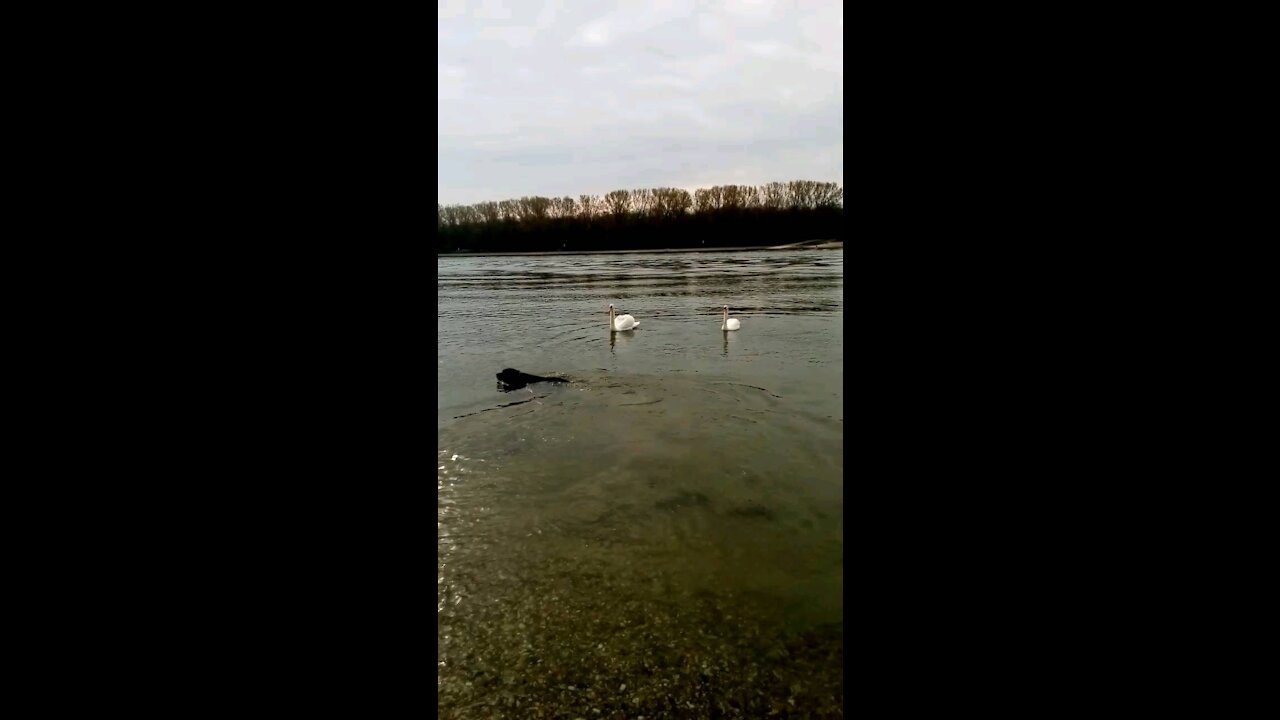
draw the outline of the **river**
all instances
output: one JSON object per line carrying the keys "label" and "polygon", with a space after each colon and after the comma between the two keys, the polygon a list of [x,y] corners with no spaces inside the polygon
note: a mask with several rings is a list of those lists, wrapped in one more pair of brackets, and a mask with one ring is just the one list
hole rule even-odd
{"label": "river", "polygon": [[[839,717],[843,700],[843,250],[563,256],[443,256],[438,259],[438,692],[441,717]],[[571,381],[501,392],[494,375],[505,367]],[[609,303],[641,322],[635,331],[614,334],[607,328]],[[739,331],[721,331],[723,305],[742,323]]]}

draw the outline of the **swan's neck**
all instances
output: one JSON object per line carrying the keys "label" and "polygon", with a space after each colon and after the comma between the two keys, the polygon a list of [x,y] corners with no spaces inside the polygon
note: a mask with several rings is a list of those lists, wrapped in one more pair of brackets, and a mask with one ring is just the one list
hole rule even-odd
{"label": "swan's neck", "polygon": [[609,326],[611,330],[615,328],[615,310],[610,306],[609,313]]}

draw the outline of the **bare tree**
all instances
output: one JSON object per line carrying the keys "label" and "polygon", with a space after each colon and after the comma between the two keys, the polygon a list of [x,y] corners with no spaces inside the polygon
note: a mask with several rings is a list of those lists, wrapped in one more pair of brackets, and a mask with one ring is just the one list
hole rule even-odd
{"label": "bare tree", "polygon": [[818,207],[843,207],[843,190],[835,183],[828,183],[818,183],[815,194],[815,205]]}
{"label": "bare tree", "polygon": [[572,196],[565,196],[561,198],[562,217],[567,218],[572,218],[576,217],[578,213],[577,202]]}
{"label": "bare tree", "polygon": [[659,188],[652,191],[654,198],[654,215],[658,217],[669,218],[677,217],[686,214],[692,203],[692,199],[687,191],[675,188]]}
{"label": "bare tree", "polygon": [[694,191],[695,212],[700,213],[707,213],[717,208],[714,195],[709,188],[701,188]]}
{"label": "bare tree", "polygon": [[524,197],[518,201],[519,207],[520,219],[525,222],[538,222],[546,219],[548,215],[551,203],[549,198],[538,196]]}
{"label": "bare tree", "polygon": [[675,189],[670,201],[669,206],[676,215],[684,215],[688,214],[692,206],[692,199],[688,191],[683,189]]}
{"label": "bare tree", "polygon": [[476,206],[484,223],[488,225],[495,225],[499,222],[500,218],[499,206],[497,202],[488,201],[479,203]]}
{"label": "bare tree", "polygon": [[498,202],[500,218],[504,221],[517,221],[520,217],[520,203],[515,200],[509,199]]}
{"label": "bare tree", "polygon": [[631,200],[629,191],[625,190],[616,190],[606,194],[604,199],[608,212],[615,217],[620,217],[631,211]]}
{"label": "bare tree", "polygon": [[720,208],[732,210],[743,207],[743,194],[739,185],[729,185],[720,187],[721,204]]}
{"label": "bare tree", "polygon": [[652,217],[656,216],[657,198],[656,191],[648,189],[631,190],[632,210],[638,214],[645,217]]}
{"label": "bare tree", "polygon": [[[608,215],[616,221],[605,226],[635,228],[636,233],[619,233],[620,242],[652,247],[652,242],[691,240],[690,232],[700,232],[708,226],[703,222],[721,223],[732,232],[762,232],[775,239],[780,234],[803,238],[814,232],[831,238],[842,232],[841,215],[829,211],[843,211],[843,190],[837,183],[797,180],[786,182],[771,182],[760,186],[722,185],[698,189],[694,193],[671,187],[613,191],[602,197],[586,195],[551,198],[536,196],[467,205],[437,203],[437,226],[442,250],[447,253],[460,247],[545,247],[549,242],[564,248],[565,231],[576,232],[589,229],[597,218]],[[681,219],[702,216],[696,223],[684,224]],[[574,234],[576,244],[585,240]]]}

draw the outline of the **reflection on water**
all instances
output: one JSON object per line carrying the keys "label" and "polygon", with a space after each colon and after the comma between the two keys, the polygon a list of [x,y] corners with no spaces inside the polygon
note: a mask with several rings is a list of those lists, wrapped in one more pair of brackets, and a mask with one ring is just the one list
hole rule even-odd
{"label": "reflection on water", "polygon": [[609,345],[611,353],[614,353],[617,343],[621,342],[624,344],[630,342],[633,334],[640,331],[637,327],[635,330],[620,332],[606,330],[609,337]]}
{"label": "reflection on water", "polygon": [[[438,551],[438,685],[442,717],[693,717],[840,716],[842,707],[843,361],[841,251],[753,253],[720,257],[674,255],[442,258],[439,264]],[[492,374],[505,367],[567,378],[570,384],[536,383],[506,395],[493,391]],[[605,311],[611,301],[644,323],[634,332],[609,332]],[[720,331],[724,303],[744,322],[739,332]]]}

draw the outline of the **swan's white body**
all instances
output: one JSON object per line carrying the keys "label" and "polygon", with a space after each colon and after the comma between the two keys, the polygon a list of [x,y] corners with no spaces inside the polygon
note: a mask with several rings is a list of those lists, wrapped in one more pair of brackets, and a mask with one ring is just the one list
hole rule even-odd
{"label": "swan's white body", "polygon": [[741,325],[739,320],[735,318],[728,318],[728,307],[724,305],[724,320],[722,324],[721,330],[726,331],[735,331],[739,329]]}
{"label": "swan's white body", "polygon": [[632,330],[638,327],[639,323],[634,317],[629,314],[625,314],[615,317],[615,312],[614,307],[611,303],[609,306],[610,328],[614,331],[627,331]]}

